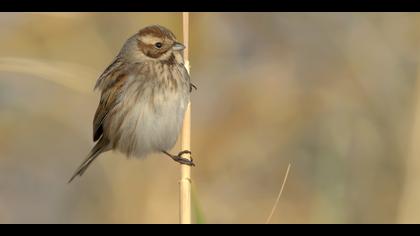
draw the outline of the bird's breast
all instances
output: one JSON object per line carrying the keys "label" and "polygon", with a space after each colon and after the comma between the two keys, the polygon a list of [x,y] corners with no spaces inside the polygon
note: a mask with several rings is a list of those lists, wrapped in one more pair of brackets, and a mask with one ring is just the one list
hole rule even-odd
{"label": "bird's breast", "polygon": [[[131,88],[127,88],[124,98],[125,110],[126,115],[118,132],[123,136],[117,148],[129,156],[143,157],[152,152],[157,152],[171,149],[175,144],[178,136],[181,129],[185,111],[189,101],[189,84],[185,82],[185,78],[178,78],[174,75],[180,75],[179,72],[174,72],[160,73],[161,76],[155,80],[148,80],[148,84],[142,83],[134,83]],[[160,69],[156,69],[158,73]]]}

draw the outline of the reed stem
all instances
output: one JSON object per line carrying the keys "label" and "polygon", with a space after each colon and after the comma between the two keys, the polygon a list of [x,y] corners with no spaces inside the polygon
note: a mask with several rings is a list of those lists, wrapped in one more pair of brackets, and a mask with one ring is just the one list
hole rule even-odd
{"label": "reed stem", "polygon": [[[180,224],[192,224],[191,209],[191,166],[183,164],[181,167],[180,193]],[[186,111],[185,116],[183,123],[182,136],[181,144],[182,148],[181,150],[191,150],[190,140],[191,130],[191,103],[189,103]],[[188,58],[189,51],[189,12],[183,12],[183,42],[186,47],[184,51],[184,59],[186,68],[189,74],[190,72],[189,56]]]}

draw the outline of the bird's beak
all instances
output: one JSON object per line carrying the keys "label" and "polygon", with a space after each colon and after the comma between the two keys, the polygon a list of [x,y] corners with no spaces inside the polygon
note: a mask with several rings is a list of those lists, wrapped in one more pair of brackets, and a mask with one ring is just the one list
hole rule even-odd
{"label": "bird's beak", "polygon": [[172,48],[174,49],[172,50],[179,51],[184,50],[186,48],[182,43],[176,42],[175,42]]}

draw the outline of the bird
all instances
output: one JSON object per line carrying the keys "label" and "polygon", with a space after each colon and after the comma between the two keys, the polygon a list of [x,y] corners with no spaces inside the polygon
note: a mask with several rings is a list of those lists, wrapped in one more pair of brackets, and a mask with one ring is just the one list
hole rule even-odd
{"label": "bird", "polygon": [[196,166],[191,158],[181,157],[186,154],[192,155],[190,150],[183,150],[176,155],[170,154],[168,150],[174,147],[182,127],[185,112],[189,102],[192,88],[198,89],[192,82],[185,66],[182,52],[186,47],[177,40],[174,34],[168,29],[160,25],[151,25],[141,29],[135,34],[128,38],[115,58],[99,77],[96,82],[94,89],[101,92],[100,100],[93,121],[93,140],[95,144],[85,159],[76,170],[70,179],[69,183],[73,181],[75,177],[82,176],[93,161],[103,153],[112,150],[125,154],[127,158],[143,158],[153,153],[163,153],[179,163],[191,166]]}

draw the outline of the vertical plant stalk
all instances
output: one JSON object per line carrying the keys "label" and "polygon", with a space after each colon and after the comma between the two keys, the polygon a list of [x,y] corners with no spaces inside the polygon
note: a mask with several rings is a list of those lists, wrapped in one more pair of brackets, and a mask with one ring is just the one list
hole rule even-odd
{"label": "vertical plant stalk", "polygon": [[[191,209],[191,166],[183,164],[181,167],[180,194],[180,224],[192,224]],[[186,111],[185,116],[183,123],[181,144],[182,148],[181,150],[191,150],[190,140],[191,134],[191,103],[189,103]],[[183,12],[183,42],[186,47],[184,51],[184,56],[185,66],[189,74],[190,72],[190,66],[188,54],[189,54],[189,12]]]}

